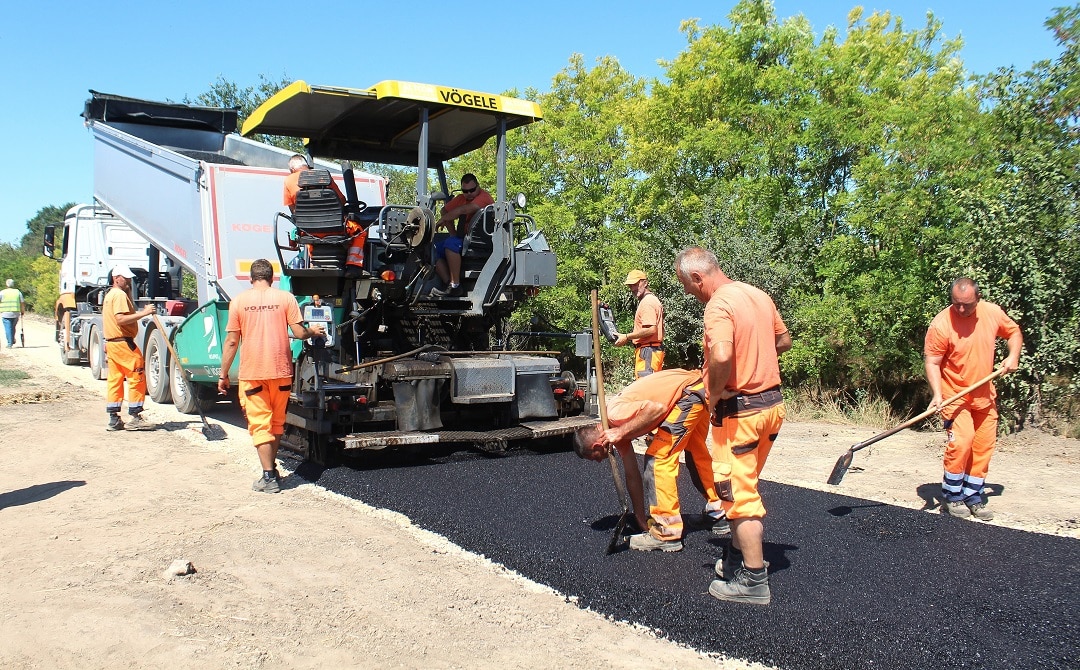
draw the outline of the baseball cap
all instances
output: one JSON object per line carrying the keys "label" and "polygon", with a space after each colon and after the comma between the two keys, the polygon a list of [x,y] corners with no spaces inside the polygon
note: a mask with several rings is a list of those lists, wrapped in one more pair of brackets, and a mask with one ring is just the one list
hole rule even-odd
{"label": "baseball cap", "polygon": [[113,277],[120,276],[127,278],[134,278],[135,276],[129,267],[120,265],[116,265],[111,269],[111,274]]}
{"label": "baseball cap", "polygon": [[629,272],[626,279],[624,283],[626,285],[633,285],[640,281],[640,280],[647,279],[646,273],[640,270],[635,269]]}

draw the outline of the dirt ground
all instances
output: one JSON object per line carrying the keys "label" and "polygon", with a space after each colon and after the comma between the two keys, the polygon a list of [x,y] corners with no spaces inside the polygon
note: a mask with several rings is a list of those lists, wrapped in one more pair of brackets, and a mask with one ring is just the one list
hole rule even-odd
{"label": "dirt ground", "polygon": [[[281,495],[256,494],[249,489],[259,470],[246,433],[235,417],[212,417],[228,434],[226,441],[206,441],[198,419],[148,401],[147,415],[160,426],[155,432],[106,432],[102,382],[90,379],[88,368],[61,365],[50,322],[30,318],[25,325],[27,348],[0,349],[0,369],[23,370],[32,376],[0,389],[0,519],[4,576],[0,583],[0,668],[104,667],[175,668],[236,667],[544,667],[548,668],[761,667],[738,660],[707,656],[660,639],[650,631],[579,609],[571,600],[415,526],[404,516],[332,494],[290,476]],[[788,422],[765,471],[767,479],[933,511],[940,472],[941,435],[906,431],[856,454],[854,464],[839,488],[823,484],[836,460],[851,445],[877,432],[859,427]],[[1029,432],[1001,441],[989,480],[997,524],[1080,538],[1080,441]],[[165,573],[174,561],[191,562],[196,572],[181,577]]]}

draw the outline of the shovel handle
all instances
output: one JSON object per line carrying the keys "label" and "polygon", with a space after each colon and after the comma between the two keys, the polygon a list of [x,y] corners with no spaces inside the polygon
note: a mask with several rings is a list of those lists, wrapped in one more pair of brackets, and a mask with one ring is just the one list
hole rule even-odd
{"label": "shovel handle", "polygon": [[939,407],[931,408],[895,427],[856,444],[850,448],[849,452],[857,451],[918,423],[957,401],[971,392],[1005,373],[1005,368],[998,368],[993,372],[975,383],[963,389],[954,395],[943,401]]}
{"label": "shovel handle", "polygon": [[[606,431],[609,427],[607,414],[599,333],[599,305],[597,292],[594,288],[591,292],[592,318],[592,337],[595,373],[597,382],[597,395],[598,407],[602,428]],[[609,450],[607,456],[613,478],[623,509],[624,516],[628,513],[630,508],[625,484],[621,478],[613,452]]]}

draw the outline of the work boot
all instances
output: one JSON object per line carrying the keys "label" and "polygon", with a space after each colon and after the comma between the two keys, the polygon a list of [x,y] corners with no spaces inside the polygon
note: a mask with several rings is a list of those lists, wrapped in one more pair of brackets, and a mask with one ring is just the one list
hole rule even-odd
{"label": "work boot", "polygon": [[711,582],[709,589],[711,595],[721,600],[754,604],[759,605],[768,605],[771,600],[771,594],[767,572],[766,568],[757,573],[753,573],[744,567],[738,570],[733,579],[729,581],[715,580]]}
{"label": "work boot", "polygon": [[141,414],[130,415],[129,421],[124,427],[128,430],[152,430],[157,426],[143,418]]}
{"label": "work boot", "polygon": [[[714,566],[714,572],[721,580],[730,581],[743,566],[742,560],[743,556],[741,552],[733,552],[729,547],[725,552],[722,558],[717,561]],[[763,563],[766,570],[770,567],[770,562],[764,559]]]}
{"label": "work boot", "polygon": [[986,502],[980,502],[973,504],[967,505],[970,515],[982,521],[991,521],[994,517],[994,513],[986,508]]}
{"label": "work boot", "polygon": [[252,488],[254,491],[268,493],[280,493],[280,487],[278,479],[276,476],[268,479],[265,475],[260,477],[253,483]]}
{"label": "work boot", "polygon": [[673,540],[662,540],[657,538],[649,532],[630,536],[630,548],[635,550],[648,551],[658,550],[665,552],[675,552],[683,549],[683,544],[681,539]]}
{"label": "work boot", "polygon": [[948,515],[957,518],[966,518],[971,516],[971,510],[961,501],[947,501],[942,504],[942,511]]}
{"label": "work boot", "polygon": [[712,534],[720,536],[730,535],[731,531],[730,523],[726,516],[726,515],[719,518],[713,518],[706,514],[705,516],[707,524],[711,527]]}
{"label": "work boot", "polygon": [[125,426],[119,416],[111,413],[107,427],[107,431],[115,431],[124,430]]}

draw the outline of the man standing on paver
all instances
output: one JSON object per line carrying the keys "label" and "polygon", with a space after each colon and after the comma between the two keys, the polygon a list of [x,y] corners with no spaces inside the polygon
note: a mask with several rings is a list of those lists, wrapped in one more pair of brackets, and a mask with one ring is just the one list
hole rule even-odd
{"label": "man standing on paver", "polygon": [[998,305],[980,300],[980,292],[974,280],[963,276],[951,283],[950,290],[951,305],[935,315],[926,333],[924,347],[925,370],[932,396],[930,408],[940,409],[947,437],[942,488],[944,512],[955,517],[973,517],[987,521],[993,519],[993,512],[987,509],[982,490],[996,441],[998,417],[995,400],[997,393],[991,381],[969,393],[957,403],[941,408],[942,400],[990,374],[994,366],[996,339],[1007,339],[1008,354],[1000,366],[1009,374],[1017,369],[1023,341],[1019,327]]}
{"label": "man standing on paver", "polygon": [[624,283],[638,303],[635,313],[633,332],[625,334],[619,334],[614,346],[635,345],[635,379],[649,375],[662,369],[664,357],[663,341],[664,333],[664,316],[662,303],[648,288],[648,281],[646,273],[640,270],[631,270]]}
{"label": "man standing on paver", "polygon": [[103,335],[105,340],[105,353],[108,366],[106,393],[109,418],[107,431],[125,430],[125,424],[120,418],[124,393],[125,379],[128,385],[129,418],[126,428],[130,430],[147,430],[155,427],[141,416],[146,394],[145,365],[144,358],[134,339],[138,333],[138,320],[154,313],[155,307],[151,304],[136,312],[129,292],[134,274],[129,267],[118,265],[111,270],[112,286],[106,294],[102,304]]}
{"label": "man standing on paver", "polygon": [[292,383],[293,364],[288,333],[299,339],[323,336],[325,332],[320,324],[308,328],[301,324],[302,318],[296,299],[291,293],[271,287],[274,276],[273,268],[267,259],[259,259],[252,262],[250,269],[251,288],[241,293],[231,301],[222,356],[222,369],[218,384],[219,393],[227,392],[230,385],[228,374],[238,350],[242,348],[239,369],[239,398],[262,468],[262,476],[253,483],[253,491],[277,493],[281,490],[276,460]]}
{"label": "man standing on paver", "polygon": [[[699,372],[672,368],[636,380],[616,395],[606,400],[609,427],[605,432],[599,423],[579,429],[575,432],[574,447],[578,457],[599,462],[605,459],[610,448],[615,448],[623,461],[623,468],[638,524],[646,532],[630,537],[630,548],[638,550],[678,551],[682,549],[683,523],[677,486],[680,454],[685,453],[692,481],[706,501],[704,514],[714,533],[723,534],[728,527],[716,488],[713,461],[706,444],[708,421],[703,380]],[[631,440],[648,435],[648,444],[644,457],[645,473],[643,484]]]}
{"label": "man standing on paver", "polygon": [[711,582],[709,592],[718,599],[766,605],[772,600],[763,553],[763,521],[766,512],[758,490],[758,479],[785,416],[777,356],[791,348],[791,338],[771,298],[758,288],[729,279],[722,271],[714,254],[699,247],[689,247],[678,254],[675,265],[676,273],[686,292],[706,304],[704,315],[705,386],[712,419],[712,445],[731,461],[730,484],[722,484],[719,492],[732,527],[732,543],[714,569],[722,579]]}

